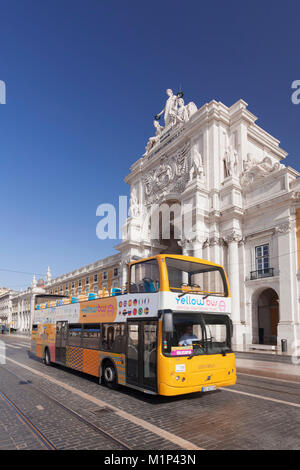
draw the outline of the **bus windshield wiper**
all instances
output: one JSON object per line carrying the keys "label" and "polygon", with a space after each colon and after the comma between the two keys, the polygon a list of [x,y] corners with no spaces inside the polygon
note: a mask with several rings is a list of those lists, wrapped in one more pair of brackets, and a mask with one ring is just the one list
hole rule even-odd
{"label": "bus windshield wiper", "polygon": [[188,359],[188,360],[193,358],[194,356],[194,349],[193,352],[189,355],[187,359]]}

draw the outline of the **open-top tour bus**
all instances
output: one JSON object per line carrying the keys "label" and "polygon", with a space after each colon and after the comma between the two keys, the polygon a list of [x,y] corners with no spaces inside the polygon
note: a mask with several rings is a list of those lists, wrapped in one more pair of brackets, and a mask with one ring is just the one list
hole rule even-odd
{"label": "open-top tour bus", "polygon": [[232,324],[230,318],[231,306],[230,291],[226,274],[222,266],[197,258],[179,255],[163,254],[129,263],[129,282],[125,293],[115,288],[111,296],[97,297],[94,293],[89,296],[90,300],[81,301],[77,298],[67,299],[36,306],[31,337],[31,352],[43,359],[46,364],[57,363],[99,377],[99,381],[111,386],[121,384],[136,388],[148,393],[167,395],[177,395],[200,391],[207,391],[234,384],[236,380],[235,358],[231,348]]}

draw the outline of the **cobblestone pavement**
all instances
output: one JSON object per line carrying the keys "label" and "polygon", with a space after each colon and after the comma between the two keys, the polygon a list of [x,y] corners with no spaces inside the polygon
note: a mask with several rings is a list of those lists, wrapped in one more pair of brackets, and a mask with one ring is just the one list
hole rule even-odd
{"label": "cobblestone pavement", "polygon": [[[120,449],[124,448],[150,450],[175,450],[188,447],[205,449],[300,449],[300,383],[239,374],[237,386],[204,394],[200,393],[171,398],[146,395],[124,387],[117,390],[111,390],[98,384],[96,379],[58,366],[47,367],[29,355],[29,341],[24,338],[5,337],[7,356],[6,364],[0,366],[0,393],[7,397],[29,421],[56,449]],[[0,449],[46,449],[45,443],[0,395]],[[101,434],[98,428],[110,435]]]}

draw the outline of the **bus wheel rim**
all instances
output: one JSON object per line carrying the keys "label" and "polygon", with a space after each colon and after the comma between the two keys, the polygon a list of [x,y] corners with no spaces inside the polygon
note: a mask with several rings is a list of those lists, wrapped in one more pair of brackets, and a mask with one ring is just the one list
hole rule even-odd
{"label": "bus wheel rim", "polygon": [[107,382],[112,382],[113,378],[113,372],[111,367],[106,367],[104,373],[105,378]]}

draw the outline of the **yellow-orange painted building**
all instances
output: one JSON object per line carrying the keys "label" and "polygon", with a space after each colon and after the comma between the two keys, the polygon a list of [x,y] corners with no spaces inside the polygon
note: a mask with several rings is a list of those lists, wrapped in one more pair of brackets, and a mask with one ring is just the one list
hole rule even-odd
{"label": "yellow-orange painted building", "polygon": [[102,290],[111,291],[111,289],[121,287],[120,274],[120,255],[116,254],[82,267],[53,279],[51,279],[51,275],[47,274],[48,278],[45,287],[47,293],[55,295],[55,294],[72,296],[76,296],[92,292],[97,293]]}

